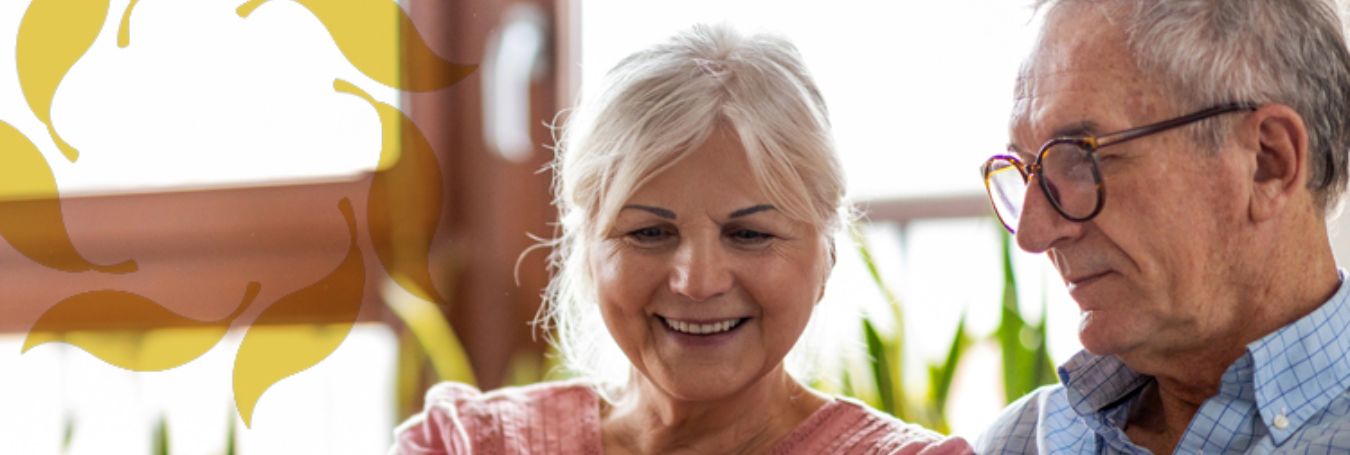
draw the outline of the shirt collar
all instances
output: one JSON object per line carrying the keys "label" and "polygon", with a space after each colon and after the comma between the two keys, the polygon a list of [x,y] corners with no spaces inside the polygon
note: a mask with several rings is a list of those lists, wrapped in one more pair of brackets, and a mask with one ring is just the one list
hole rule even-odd
{"label": "shirt collar", "polygon": [[[1350,337],[1344,333],[1350,325],[1350,283],[1346,283],[1346,270],[1339,269],[1340,287],[1328,301],[1312,312],[1248,345],[1246,353],[1231,365],[1222,377],[1220,393],[1231,393],[1251,399],[1253,387],[1257,408],[1277,444],[1291,436],[1306,422],[1329,404],[1332,399],[1345,393],[1350,383]],[[1097,356],[1084,350],[1073,356],[1057,369],[1071,408],[1088,421],[1100,425],[1108,424],[1107,417],[1132,402],[1152,378],[1135,372],[1114,356]],[[1281,413],[1286,421],[1283,429],[1274,424]]]}
{"label": "shirt collar", "polygon": [[1225,374],[1225,382],[1233,373],[1235,379],[1242,375],[1249,377],[1255,387],[1255,400],[1262,419],[1277,444],[1294,434],[1302,425],[1329,405],[1334,398],[1345,394],[1350,384],[1350,336],[1344,332],[1350,327],[1350,285],[1346,281],[1346,271],[1341,268],[1338,272],[1341,283],[1335,294],[1325,303],[1307,315],[1247,345],[1250,372],[1238,371],[1244,362],[1237,362]]}
{"label": "shirt collar", "polygon": [[1116,406],[1126,399],[1131,398],[1143,386],[1151,381],[1151,377],[1142,375],[1130,369],[1115,356],[1098,356],[1082,350],[1061,366],[1058,371],[1061,381],[1065,386],[1069,404],[1079,415],[1088,416],[1101,412],[1107,408]]}

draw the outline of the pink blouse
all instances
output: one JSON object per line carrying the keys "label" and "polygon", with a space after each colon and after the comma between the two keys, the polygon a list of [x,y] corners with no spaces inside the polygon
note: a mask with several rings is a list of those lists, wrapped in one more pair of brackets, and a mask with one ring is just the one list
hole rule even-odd
{"label": "pink blouse", "polygon": [[[471,387],[456,383],[441,383],[428,392],[424,411],[396,428],[393,454],[599,454],[603,451],[600,416],[600,397],[585,382],[567,381],[501,389],[484,394]],[[967,442],[959,438],[946,438],[920,427],[904,423],[848,398],[835,398],[816,411],[773,447],[771,454],[973,454]]]}

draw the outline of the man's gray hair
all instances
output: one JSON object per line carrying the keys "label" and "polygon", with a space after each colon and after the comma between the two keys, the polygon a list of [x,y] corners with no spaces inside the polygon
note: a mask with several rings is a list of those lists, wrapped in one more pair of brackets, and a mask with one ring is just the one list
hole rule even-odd
{"label": "man's gray hair", "polygon": [[[1164,92],[1180,108],[1193,110],[1230,102],[1280,103],[1291,107],[1302,116],[1309,134],[1309,188],[1319,206],[1327,212],[1334,210],[1347,184],[1347,153],[1350,149],[1350,61],[1336,4],[1328,0],[1037,0],[1036,9],[1048,6],[1047,21],[1056,19],[1055,10],[1068,4],[1085,3],[1109,4],[1112,8],[1102,8],[1124,31],[1138,68],[1164,85]],[[1209,120],[1199,130],[1201,143],[1214,150],[1223,142],[1228,132],[1221,121]]]}

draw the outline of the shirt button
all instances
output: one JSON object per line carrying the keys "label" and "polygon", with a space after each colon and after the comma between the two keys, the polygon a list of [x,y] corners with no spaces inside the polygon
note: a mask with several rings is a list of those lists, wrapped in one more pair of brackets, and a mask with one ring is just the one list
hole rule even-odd
{"label": "shirt button", "polygon": [[1287,417],[1284,413],[1280,413],[1274,417],[1273,422],[1274,427],[1281,430],[1286,429],[1289,425],[1289,421]]}

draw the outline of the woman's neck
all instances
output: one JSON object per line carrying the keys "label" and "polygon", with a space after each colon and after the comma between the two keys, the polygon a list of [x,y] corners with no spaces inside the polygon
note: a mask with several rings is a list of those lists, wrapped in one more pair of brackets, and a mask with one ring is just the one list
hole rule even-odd
{"label": "woman's neck", "polygon": [[671,396],[641,375],[635,374],[626,395],[602,411],[602,431],[607,453],[764,453],[799,424],[827,402],[826,398],[801,385],[785,373],[781,366],[732,396],[712,401],[686,401]]}

